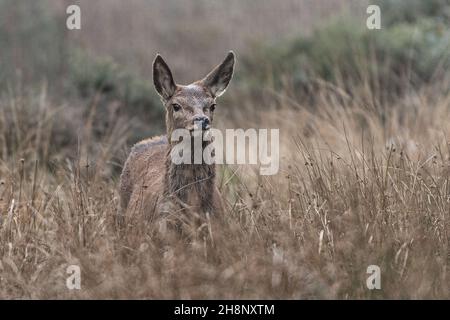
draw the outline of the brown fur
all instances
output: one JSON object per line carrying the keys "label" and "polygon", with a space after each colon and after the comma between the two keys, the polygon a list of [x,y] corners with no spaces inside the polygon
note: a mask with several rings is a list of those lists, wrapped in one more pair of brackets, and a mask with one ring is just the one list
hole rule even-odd
{"label": "brown fur", "polygon": [[[223,207],[218,189],[215,184],[215,166],[206,164],[186,164],[176,165],[171,162],[170,153],[175,143],[168,140],[174,129],[183,128],[191,130],[193,126],[193,118],[198,117],[206,118],[212,124],[215,103],[215,99],[224,92],[231,78],[234,65],[234,54],[230,52],[225,60],[203,79],[187,86],[175,85],[169,68],[159,55],[155,58],[154,67],[154,80],[155,86],[166,108],[166,119],[167,135],[149,139],[139,142],[133,147],[122,172],[120,184],[120,199],[121,211],[129,215],[140,213],[148,214],[153,218],[163,214],[170,215],[176,215],[187,212],[203,214],[208,213],[213,215],[220,214]],[[174,105],[180,106],[181,110],[174,109]]]}

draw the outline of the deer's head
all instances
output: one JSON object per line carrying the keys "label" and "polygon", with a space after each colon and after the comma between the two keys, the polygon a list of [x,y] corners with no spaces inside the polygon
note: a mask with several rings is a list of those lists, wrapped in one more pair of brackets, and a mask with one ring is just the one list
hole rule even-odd
{"label": "deer's head", "polygon": [[212,124],[214,112],[216,105],[216,99],[224,93],[233,75],[235,57],[233,52],[230,51],[223,62],[217,66],[205,77],[201,80],[192,83],[188,85],[180,85],[175,83],[171,72],[168,66],[159,54],[156,57],[153,64],[153,77],[154,85],[166,109],[166,117],[167,133],[169,137],[174,129],[185,129],[193,131],[196,125],[200,125],[202,130],[208,130]]}

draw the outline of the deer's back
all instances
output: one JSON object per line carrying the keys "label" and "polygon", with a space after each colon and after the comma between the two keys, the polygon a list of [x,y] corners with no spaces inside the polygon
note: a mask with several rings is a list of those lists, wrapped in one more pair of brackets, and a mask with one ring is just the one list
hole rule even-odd
{"label": "deer's back", "polygon": [[141,209],[132,207],[141,204],[145,200],[148,206],[156,202],[157,198],[163,194],[163,182],[165,171],[165,162],[167,154],[167,140],[166,136],[160,136],[144,140],[134,145],[126,162],[120,180],[120,196],[121,208],[123,212],[132,209]]}

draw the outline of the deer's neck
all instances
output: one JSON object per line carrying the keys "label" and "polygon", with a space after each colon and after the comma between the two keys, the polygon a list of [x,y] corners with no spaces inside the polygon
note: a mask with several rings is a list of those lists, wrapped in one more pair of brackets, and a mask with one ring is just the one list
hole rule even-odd
{"label": "deer's neck", "polygon": [[165,194],[171,196],[175,197],[188,207],[199,208],[205,211],[211,211],[213,208],[215,181],[215,165],[213,164],[209,165],[204,163],[200,164],[174,164],[171,159],[170,153],[172,149],[172,144],[169,143],[166,160],[165,187]]}

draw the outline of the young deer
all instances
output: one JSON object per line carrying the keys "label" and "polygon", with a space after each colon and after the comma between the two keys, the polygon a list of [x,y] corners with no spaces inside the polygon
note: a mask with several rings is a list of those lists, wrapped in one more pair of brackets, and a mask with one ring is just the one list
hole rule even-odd
{"label": "young deer", "polygon": [[215,183],[215,164],[174,164],[171,160],[171,151],[177,142],[170,139],[174,129],[186,129],[193,133],[194,126],[200,122],[203,130],[207,131],[212,123],[217,98],[224,93],[233,75],[235,56],[230,51],[224,61],[210,72],[205,78],[188,85],[179,85],[175,83],[169,68],[160,55],[156,56],[153,65],[153,77],[154,85],[161,98],[166,110],[166,124],[167,132],[165,136],[156,137],[139,142],[133,148],[126,162],[121,176],[120,187],[120,199],[122,213],[131,214],[137,212],[142,212],[146,214],[169,215],[187,211],[202,214],[216,214],[222,211],[221,199]]}

